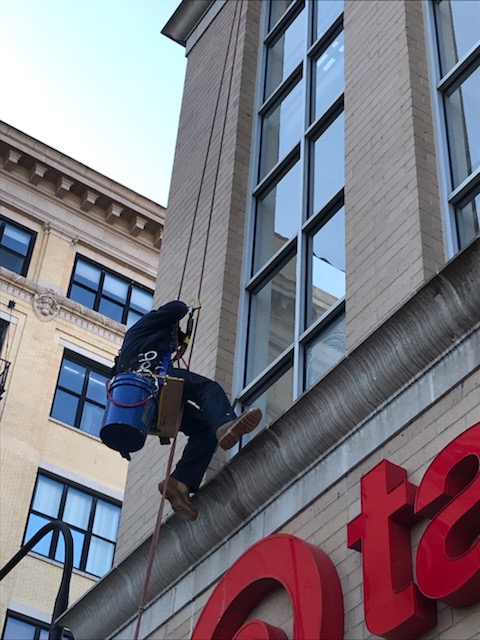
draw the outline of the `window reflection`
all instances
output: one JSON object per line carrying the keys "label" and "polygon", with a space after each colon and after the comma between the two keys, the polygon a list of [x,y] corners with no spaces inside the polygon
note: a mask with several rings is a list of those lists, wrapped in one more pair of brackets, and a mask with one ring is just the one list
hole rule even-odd
{"label": "window reflection", "polygon": [[285,13],[288,7],[292,4],[294,0],[275,0],[270,3],[270,8],[269,25],[268,29],[271,30],[279,20]]}
{"label": "window reflection", "polygon": [[480,195],[477,195],[474,199],[462,207],[458,207],[456,210],[456,214],[458,226],[459,240],[460,246],[464,246],[470,242],[480,231]]}
{"label": "window reflection", "polygon": [[272,362],[288,347],[292,344],[294,335],[295,309],[295,292],[296,258],[294,257],[259,291],[252,296],[248,340],[247,381],[251,380],[256,376]]}
{"label": "window reflection", "polygon": [[303,99],[304,83],[300,80],[282,101],[269,111],[262,119],[262,138],[260,156],[260,180],[300,141],[304,120],[303,116],[304,112]]}
{"label": "window reflection", "polygon": [[459,60],[461,60],[479,40],[480,10],[480,3],[476,0],[441,0],[441,2],[434,2],[435,13],[439,40],[439,48],[441,72],[443,77]]}
{"label": "window reflection", "polygon": [[346,328],[345,315],[343,314],[335,319],[321,331],[319,335],[307,346],[305,356],[305,388],[309,388],[314,384],[339,362],[346,352]]}
{"label": "window reflection", "polygon": [[286,242],[296,234],[301,223],[301,207],[302,203],[300,162],[297,162],[286,174],[282,179],[271,188],[265,196],[258,200],[257,207],[254,246],[254,260],[253,271],[255,272],[267,262]]}
{"label": "window reflection", "polygon": [[256,437],[266,426],[270,424],[288,410],[293,401],[293,369],[290,367],[287,371],[280,376],[274,383],[269,386],[267,390],[251,403],[262,410],[262,420],[254,431],[242,437],[241,442],[242,448],[250,441]]}
{"label": "window reflection", "polygon": [[[73,538],[74,567],[101,577],[111,567],[116,540],[120,510],[120,506],[60,480],[55,480],[39,473],[27,523],[24,544],[40,529],[52,520],[58,519],[69,524]],[[41,555],[63,562],[65,555],[64,537],[55,532],[51,532],[37,543],[33,550]]]}
{"label": "window reflection", "polygon": [[333,23],[342,12],[344,7],[344,0],[321,0],[321,1],[313,3],[315,14],[315,29],[316,39],[319,39]]}
{"label": "window reflection", "polygon": [[457,90],[450,95],[445,97],[445,106],[447,122],[447,129],[451,158],[452,177],[454,189],[476,169],[480,166],[480,67],[475,72],[470,75]]}
{"label": "window reflection", "polygon": [[340,299],[345,296],[345,212],[343,207],[311,238],[310,259],[310,266],[311,286],[309,304],[307,310],[307,326],[319,318]]}
{"label": "window reflection", "polygon": [[333,103],[342,93],[344,89],[344,36],[342,32],[322,54],[315,63],[314,70],[314,107],[313,120],[318,119]]}
{"label": "window reflection", "polygon": [[267,54],[267,66],[265,92],[264,99],[267,99],[272,93],[281,83],[295,68],[301,61],[303,57],[305,32],[305,20],[306,12],[304,9],[292,23],[269,48]]}
{"label": "window reflection", "polygon": [[320,136],[313,144],[313,165],[311,178],[313,182],[311,186],[313,199],[313,213],[318,213],[344,185],[345,164],[344,151],[344,117],[343,112]]}
{"label": "window reflection", "polygon": [[0,266],[23,276],[27,274],[31,254],[36,234],[15,224],[0,216]]}

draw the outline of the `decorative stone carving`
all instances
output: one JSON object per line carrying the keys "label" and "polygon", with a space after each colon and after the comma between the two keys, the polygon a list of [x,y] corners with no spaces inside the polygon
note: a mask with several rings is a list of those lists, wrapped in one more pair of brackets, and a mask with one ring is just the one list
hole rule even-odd
{"label": "decorative stone carving", "polygon": [[48,289],[38,291],[34,294],[33,305],[34,312],[37,318],[41,321],[49,321],[59,314],[60,304],[57,295],[53,290]]}

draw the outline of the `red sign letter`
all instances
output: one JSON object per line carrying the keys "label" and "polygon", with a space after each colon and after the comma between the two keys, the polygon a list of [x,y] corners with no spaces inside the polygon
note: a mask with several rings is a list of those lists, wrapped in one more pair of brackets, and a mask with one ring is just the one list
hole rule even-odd
{"label": "red sign letter", "polygon": [[416,512],[432,519],[420,541],[417,552],[417,578],[420,589],[427,597],[441,600],[454,607],[468,606],[480,600],[480,423],[477,423],[454,440],[438,454],[427,470],[419,488],[415,504]]}
{"label": "red sign letter", "polygon": [[436,604],[424,597],[413,582],[410,531],[413,520],[413,505],[416,489],[415,485],[408,482],[406,472],[403,468],[384,460],[361,478],[361,497],[362,513],[348,525],[348,546],[363,552],[364,605],[366,626],[372,634],[388,638],[416,638],[436,625]]}
{"label": "red sign letter", "polygon": [[270,591],[282,585],[289,594],[293,612],[293,640],[341,640],[343,636],[343,598],[339,579],[333,564],[323,551],[291,535],[278,534],[267,537],[250,547],[231,567],[217,585],[200,616],[192,636],[192,640],[224,640],[232,638],[239,640],[283,640],[287,637],[282,630],[257,619],[250,620],[243,624],[250,613]]}

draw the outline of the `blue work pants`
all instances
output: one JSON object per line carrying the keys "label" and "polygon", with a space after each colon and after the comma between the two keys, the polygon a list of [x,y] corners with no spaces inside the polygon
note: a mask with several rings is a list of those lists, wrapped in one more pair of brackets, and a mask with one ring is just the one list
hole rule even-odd
{"label": "blue work pants", "polygon": [[180,430],[189,438],[182,455],[171,476],[188,486],[191,492],[197,491],[217,446],[216,430],[223,424],[236,418],[234,411],[223,389],[218,383],[198,374],[171,366],[167,370],[170,376],[182,378],[184,382],[184,409]]}

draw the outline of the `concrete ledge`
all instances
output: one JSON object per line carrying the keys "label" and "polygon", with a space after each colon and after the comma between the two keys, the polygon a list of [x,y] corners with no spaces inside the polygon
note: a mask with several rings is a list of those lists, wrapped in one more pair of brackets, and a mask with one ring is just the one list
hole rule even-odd
{"label": "concrete ledge", "polygon": [[[462,353],[461,344],[470,345],[477,340],[480,304],[480,239],[477,239],[425,285],[404,305],[321,381],[294,404],[291,409],[226,466],[196,497],[202,518],[195,523],[186,523],[173,516],[163,526],[151,577],[149,599],[151,603],[161,594],[177,609],[176,592],[164,593],[190,572],[192,567],[205,560],[229,537],[242,529],[247,521],[252,523],[250,534],[239,533],[248,544],[265,534],[264,516],[254,519],[267,507],[274,510],[269,517],[269,527],[277,528],[289,518],[287,513],[278,518],[279,513],[271,498],[291,487],[290,499],[296,512],[316,496],[299,496],[296,480],[317,469],[328,452],[349,436],[355,438],[361,427],[378,415],[378,428],[368,430],[368,446],[363,450],[366,455],[392,437],[388,406],[411,386],[415,395],[419,388],[415,381],[425,380],[425,399],[412,405],[411,420],[425,403],[431,402],[449,386],[477,366],[478,350],[468,349],[457,363],[464,363],[442,381],[427,372],[448,361],[448,354]],[[136,615],[144,583],[150,544],[149,538],[108,574],[62,616],[60,622],[71,629],[78,639],[110,638]],[[212,580],[229,566],[230,559],[224,551],[226,544],[216,556]],[[356,462],[342,453],[339,473],[347,473]],[[193,595],[183,582],[183,602]],[[399,431],[403,425],[394,423],[393,427]],[[273,460],[275,465],[265,465],[265,460]],[[472,351],[471,359],[464,357]]]}

